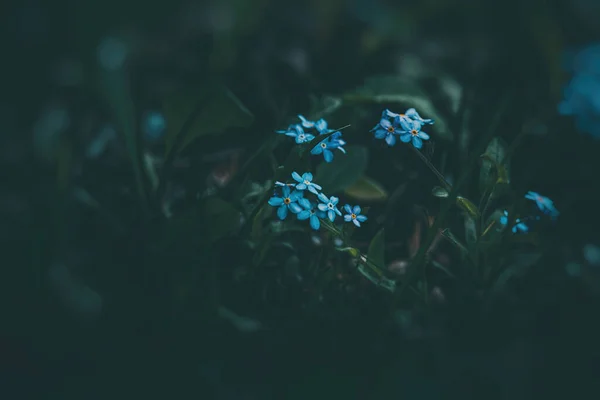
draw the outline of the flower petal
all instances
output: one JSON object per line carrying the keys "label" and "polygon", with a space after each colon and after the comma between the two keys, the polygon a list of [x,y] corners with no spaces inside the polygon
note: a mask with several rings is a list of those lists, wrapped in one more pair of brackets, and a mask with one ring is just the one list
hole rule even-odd
{"label": "flower petal", "polygon": [[388,119],[382,118],[379,123],[379,124],[382,128],[386,129],[392,126],[391,122]]}
{"label": "flower petal", "polygon": [[410,120],[406,118],[401,118],[400,121],[400,125],[403,131],[407,131],[407,132],[413,129],[412,125],[411,120]]}
{"label": "flower petal", "polygon": [[305,138],[306,138],[305,142],[309,142],[313,140],[315,137],[314,135],[310,134],[305,134]]}
{"label": "flower petal", "polygon": [[348,204],[347,203],[344,207],[344,209],[348,214],[352,214],[352,207]]}
{"label": "flower petal", "polygon": [[342,153],[346,154],[346,150],[342,147],[338,147],[338,151],[339,149]]}
{"label": "flower petal", "polygon": [[329,163],[330,162],[334,159],[333,154],[330,150],[326,149],[323,152],[324,156],[324,160]]}
{"label": "flower petal", "polygon": [[382,139],[386,137],[388,133],[385,129],[377,129],[374,133],[374,137],[377,139]]}
{"label": "flower petal", "polygon": [[281,197],[289,197],[291,191],[289,186],[286,186],[282,187],[282,192],[283,196]]}
{"label": "flower petal", "polygon": [[295,185],[296,189],[301,190],[305,190],[307,187],[307,185],[303,183],[299,183]]}
{"label": "flower petal", "polygon": [[302,208],[298,203],[290,203],[288,206],[291,211],[296,214],[304,210]]}
{"label": "flower petal", "polygon": [[352,212],[353,213],[356,215],[359,215],[361,212],[361,207],[357,205],[353,207]]}
{"label": "flower petal", "polygon": [[311,154],[316,155],[321,154],[323,152],[323,148],[319,145],[317,145],[311,150]]}
{"label": "flower petal", "polygon": [[308,187],[308,191],[309,191],[314,194],[318,194],[318,192],[316,188],[316,185],[309,185]]}
{"label": "flower petal", "polygon": [[298,204],[302,207],[307,210],[309,210],[312,208],[309,200],[305,198],[302,198],[298,200]]}
{"label": "flower petal", "polygon": [[422,131],[417,135],[422,139],[425,140],[429,140],[430,138],[430,136],[426,133]]}
{"label": "flower petal", "polygon": [[419,137],[415,136],[412,139],[412,143],[414,147],[418,149],[422,148],[423,144],[422,140]]}
{"label": "flower petal", "polygon": [[365,222],[368,218],[366,216],[362,215],[358,215],[356,219],[361,222]]}
{"label": "flower petal", "polygon": [[385,140],[388,145],[390,146],[394,146],[396,142],[396,137],[393,135],[391,134],[387,136]]}
{"label": "flower petal", "polygon": [[279,206],[283,204],[284,202],[283,198],[279,197],[271,197],[268,202],[269,205],[274,206]]}
{"label": "flower petal", "polygon": [[302,176],[303,179],[308,181],[311,182],[312,182],[313,178],[313,174],[309,172],[305,173]]}
{"label": "flower petal", "polygon": [[319,230],[320,226],[320,222],[319,218],[315,215],[312,215],[310,218],[310,226],[315,230]]}
{"label": "flower petal", "polygon": [[336,196],[332,196],[331,195],[330,200],[333,205],[337,205],[339,201],[339,198],[335,197]]}
{"label": "flower petal", "polygon": [[525,196],[525,198],[532,200],[536,200],[539,195],[539,194],[535,192],[529,191]]}
{"label": "flower petal", "polygon": [[320,203],[321,204],[317,204],[319,205],[317,206],[319,210],[323,211],[327,211],[328,208],[326,204]]}
{"label": "flower petal", "polygon": [[360,222],[356,219],[355,218],[352,222],[358,227],[360,227]]}
{"label": "flower petal", "polygon": [[335,218],[335,214],[333,210],[329,210],[327,213],[328,217],[331,222],[334,222]]}
{"label": "flower petal", "polygon": [[406,143],[410,142],[412,137],[411,134],[407,133],[405,134],[400,136],[400,140],[405,143]]}
{"label": "flower petal", "polygon": [[299,199],[304,197],[304,195],[302,191],[294,190],[290,195],[289,197],[292,202],[296,201]]}
{"label": "flower petal", "polygon": [[310,128],[314,126],[315,124],[314,122],[307,120],[304,116],[300,115],[298,115],[298,118],[302,121],[302,125],[307,128]]}
{"label": "flower petal", "polygon": [[328,126],[327,122],[323,119],[319,119],[315,124],[315,128],[320,132],[326,131]]}
{"label": "flower petal", "polygon": [[288,213],[288,209],[286,205],[283,205],[279,207],[277,211],[277,216],[282,220],[283,220],[287,217]]}
{"label": "flower petal", "polygon": [[308,210],[303,210],[297,214],[297,219],[300,220],[304,220],[308,219],[311,215],[311,212]]}
{"label": "flower petal", "polygon": [[292,178],[296,181],[300,183],[301,182],[303,182],[303,180],[301,176],[296,172],[294,172],[296,171],[292,172]]}
{"label": "flower petal", "polygon": [[328,197],[325,194],[321,193],[317,195],[318,199],[324,203],[328,203],[329,201]]}
{"label": "flower petal", "polygon": [[348,215],[344,215],[344,219],[346,222],[350,222],[352,219],[351,215],[347,214]]}
{"label": "flower petal", "polygon": [[340,212],[339,209],[335,208],[334,210],[337,215],[342,216],[341,210]]}

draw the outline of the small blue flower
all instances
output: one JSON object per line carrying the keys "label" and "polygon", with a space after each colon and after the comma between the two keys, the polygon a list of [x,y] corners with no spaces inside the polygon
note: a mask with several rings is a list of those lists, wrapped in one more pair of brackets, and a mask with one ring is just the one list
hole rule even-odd
{"label": "small blue flower", "polygon": [[287,217],[288,213],[288,209],[296,214],[303,210],[297,202],[303,198],[303,193],[299,191],[295,190],[292,193],[289,186],[283,186],[281,190],[283,194],[279,197],[275,196],[269,199],[268,204],[274,207],[278,207],[277,214],[280,219],[283,220]]}
{"label": "small blue flower", "polygon": [[315,204],[310,202],[306,199],[301,199],[306,201],[299,202],[303,209],[305,209],[297,214],[297,220],[304,220],[309,219],[310,227],[315,230],[319,230],[320,226],[320,218],[326,218],[326,213],[317,209]]}
{"label": "small blue flower", "polygon": [[386,143],[390,146],[394,146],[396,142],[395,134],[399,134],[401,130],[400,123],[400,116],[394,117],[392,123],[387,119],[382,117],[378,125],[377,125],[370,131],[374,131],[374,137],[377,139],[385,139]]}
{"label": "small blue flower", "polygon": [[513,226],[512,231],[514,233],[521,232],[526,233],[529,231],[529,227],[523,222],[518,218],[515,221],[515,225]]}
{"label": "small blue flower", "polygon": [[432,125],[435,122],[431,119],[423,119],[414,108],[411,108],[406,111],[404,115],[414,121],[421,123],[421,125],[426,124]]}
{"label": "small blue flower", "polygon": [[295,186],[296,189],[301,191],[308,189],[312,193],[318,195],[318,191],[322,189],[322,187],[312,182],[314,176],[309,172],[305,173],[301,176],[296,172],[292,172],[292,178],[297,182],[298,182]]}
{"label": "small blue flower", "polygon": [[328,123],[323,119],[319,119],[314,125],[318,132],[322,135],[332,132],[332,130],[330,129],[328,129]]}
{"label": "small blue flower", "polygon": [[302,115],[298,115],[298,117],[301,121],[301,125],[305,128],[311,128],[315,127],[315,122],[308,120]]}
{"label": "small blue flower", "polygon": [[549,215],[553,217],[557,217],[560,213],[555,207],[552,200],[547,197],[543,196],[536,192],[530,191],[524,197],[528,199],[535,201],[539,209],[545,214]]}
{"label": "small blue flower", "polygon": [[[529,227],[522,221],[518,218],[515,221],[515,225],[513,225],[512,230],[513,233],[521,232],[526,233],[529,231]],[[499,221],[502,226],[506,226],[508,222],[508,218],[509,214],[507,210],[504,210],[503,214],[505,214],[500,217]]]}
{"label": "small blue flower", "polygon": [[327,213],[327,216],[332,223],[335,219],[335,215],[343,216],[336,206],[339,202],[339,198],[332,196],[329,198],[323,194],[321,192],[318,196],[318,200],[322,203],[317,205],[319,210]]}
{"label": "small blue flower", "polygon": [[314,139],[314,135],[304,132],[304,130],[300,124],[290,125],[289,129],[284,131],[282,130],[276,132],[280,134],[284,134],[287,136],[294,137],[297,144],[306,143],[304,142],[309,142]]}
{"label": "small blue flower", "polygon": [[334,159],[332,150],[337,149],[345,153],[345,149],[342,147],[346,142],[340,139],[341,133],[337,138],[333,139],[333,137],[340,132],[335,132],[337,133],[328,138],[322,141],[318,144],[311,150],[311,154],[316,155],[323,154],[325,161],[329,163]]}
{"label": "small blue flower", "polygon": [[400,133],[400,141],[407,143],[412,140],[413,146],[418,149],[422,148],[423,144],[423,140],[427,140],[430,138],[429,135],[421,131],[422,124],[420,122],[412,120],[409,121],[399,120],[403,130]]}
{"label": "small blue flower", "polygon": [[361,207],[357,205],[353,207],[349,206],[351,205],[345,204],[344,209],[348,214],[344,215],[344,220],[347,222],[352,222],[358,227],[362,226],[360,224],[361,222],[365,222],[368,218],[365,216],[360,214],[361,212]]}

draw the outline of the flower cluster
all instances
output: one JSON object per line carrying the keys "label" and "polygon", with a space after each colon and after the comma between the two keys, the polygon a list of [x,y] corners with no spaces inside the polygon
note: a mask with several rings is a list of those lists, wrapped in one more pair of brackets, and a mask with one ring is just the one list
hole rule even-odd
{"label": "flower cluster", "polygon": [[[317,122],[308,120],[303,115],[297,115],[301,123],[291,125],[285,130],[279,130],[275,133],[283,134],[295,138],[296,143],[299,144],[310,142],[318,135],[325,135],[334,132],[331,136],[320,142],[311,150],[311,154],[316,155],[322,154],[326,162],[330,162],[334,159],[333,150],[338,149],[344,154],[346,150],[342,147],[347,143],[342,138],[342,133],[328,128],[328,122],[321,118]],[[310,133],[304,130],[312,130],[312,133]]]}
{"label": "flower cluster", "polygon": [[[280,195],[276,195],[270,198],[268,204],[274,207],[278,207],[277,213],[278,217],[282,220],[286,218],[289,211],[297,215],[297,220],[309,220],[310,226],[317,231],[320,227],[320,219],[328,218],[331,222],[335,221],[336,217],[342,216],[342,212],[338,208],[339,198],[334,196],[328,197],[320,191],[323,187],[313,182],[313,175],[309,172],[305,173],[301,175],[296,172],[292,172],[292,177],[295,183],[288,183],[276,182],[275,185],[280,188]],[[358,227],[367,220],[366,216],[362,215],[360,206],[351,206],[347,204],[343,207],[347,214],[343,216],[346,222],[351,222]],[[305,192],[309,192],[316,196],[316,200],[312,201],[304,196]]]}
{"label": "flower cluster", "polygon": [[422,148],[423,144],[423,140],[429,140],[429,135],[421,130],[424,124],[430,125],[434,123],[432,119],[423,119],[414,108],[410,108],[403,114],[396,114],[387,109],[383,111],[380,121],[371,131],[376,139],[384,139],[389,146],[394,146],[397,140],[395,136],[399,136],[400,140],[405,143],[411,142],[414,147],[418,149]]}
{"label": "flower cluster", "polygon": [[[554,205],[553,201],[547,197],[543,196],[536,192],[530,191],[525,195],[526,199],[534,201],[541,212],[549,216],[554,219],[560,214]],[[512,228],[513,233],[521,232],[526,234],[529,230],[529,226],[524,221],[534,219],[539,220],[540,216],[533,217],[529,216],[522,219],[516,218],[515,224]],[[501,216],[499,221],[502,226],[506,226],[508,222],[508,218],[509,214],[507,210],[504,210],[503,215]]]}

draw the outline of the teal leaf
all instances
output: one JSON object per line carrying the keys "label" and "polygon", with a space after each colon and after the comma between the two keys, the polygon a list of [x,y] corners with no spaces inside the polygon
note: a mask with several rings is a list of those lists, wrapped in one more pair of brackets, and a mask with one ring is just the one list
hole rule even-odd
{"label": "teal leaf", "polygon": [[354,183],[345,189],[345,194],[357,200],[364,201],[384,201],[387,199],[388,195],[385,189],[379,183],[368,177],[363,175]]}
{"label": "teal leaf", "polygon": [[[414,107],[423,118],[431,118],[435,120],[435,124],[427,131],[433,137],[438,137],[447,140],[452,140],[453,136],[445,119],[439,111],[435,107],[428,94],[423,91],[415,81],[397,76],[374,76],[366,79],[365,84],[354,92],[346,94],[342,98],[343,102],[347,104],[357,104],[374,103],[378,104],[397,103],[407,108]],[[400,109],[391,111],[399,113],[405,110]]]}
{"label": "teal leaf", "polygon": [[176,93],[165,100],[164,109],[168,125],[165,144],[167,155],[172,151],[180,151],[202,135],[219,134],[233,128],[240,128],[249,126],[253,121],[253,115],[230,90],[219,84],[208,85],[205,90]]}
{"label": "teal leaf", "polygon": [[330,163],[322,163],[317,167],[314,181],[323,187],[323,190],[328,196],[341,192],[356,182],[365,173],[368,163],[368,149],[362,146],[346,146],[347,155],[336,150],[334,160]]}
{"label": "teal leaf", "polygon": [[490,142],[481,158],[481,165],[479,181],[480,190],[482,193],[489,192],[497,184],[509,184],[509,170],[508,147],[502,138],[495,137]]}
{"label": "teal leaf", "polygon": [[382,228],[374,237],[371,241],[368,250],[367,257],[368,261],[378,267],[384,268],[385,264],[385,237],[384,228]]}

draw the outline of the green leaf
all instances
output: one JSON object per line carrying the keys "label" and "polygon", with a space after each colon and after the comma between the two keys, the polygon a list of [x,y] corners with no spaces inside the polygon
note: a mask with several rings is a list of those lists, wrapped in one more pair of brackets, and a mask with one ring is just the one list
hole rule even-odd
{"label": "green leaf", "polygon": [[473,203],[468,199],[460,196],[457,196],[456,201],[457,206],[458,206],[465,211],[466,211],[469,216],[475,219],[479,217],[480,213],[476,205]]}
{"label": "green leaf", "polygon": [[252,122],[254,117],[231,91],[219,84],[213,84],[200,91],[190,91],[182,93],[177,93],[167,98],[164,104],[164,111],[167,119],[166,150],[167,155],[172,151],[180,151],[199,137],[210,134],[219,134],[231,128],[248,127]]}
{"label": "green leaf", "polygon": [[491,140],[483,155],[481,155],[482,162],[480,172],[479,184],[481,193],[484,193],[491,190],[496,184],[509,184],[509,161],[507,155],[508,146],[506,144],[501,138],[496,137]]}
{"label": "green leaf", "polygon": [[375,236],[371,241],[368,250],[367,257],[368,261],[372,263],[381,268],[385,268],[385,237],[384,228],[382,228]]}
{"label": "green leaf", "polygon": [[346,146],[347,155],[337,151],[334,160],[330,163],[323,162],[317,167],[314,181],[323,187],[323,191],[329,195],[340,192],[352,185],[363,175],[367,167],[368,161],[368,150],[362,146]]}
{"label": "green leaf", "polygon": [[388,195],[386,191],[379,183],[375,181],[370,178],[363,175],[358,181],[346,188],[344,192],[349,196],[362,201],[383,201],[387,199]]}
{"label": "green leaf", "polygon": [[423,118],[431,118],[435,120],[435,125],[429,128],[433,135],[448,140],[452,140],[453,136],[445,119],[436,108],[426,93],[419,87],[415,81],[397,76],[374,76],[366,79],[365,84],[352,93],[344,95],[342,99],[344,103],[351,104],[378,103],[399,103],[403,106],[415,108]]}
{"label": "green leaf", "polygon": [[449,192],[444,188],[437,186],[432,189],[432,195],[439,198],[445,198],[449,196]]}

